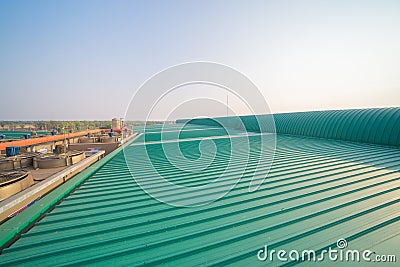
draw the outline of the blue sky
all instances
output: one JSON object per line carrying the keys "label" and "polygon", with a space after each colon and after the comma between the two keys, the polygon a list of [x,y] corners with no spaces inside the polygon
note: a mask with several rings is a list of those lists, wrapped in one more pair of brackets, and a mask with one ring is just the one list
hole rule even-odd
{"label": "blue sky", "polygon": [[[285,112],[309,110],[394,106],[400,106],[400,1],[0,1],[0,87],[1,93],[0,120],[95,119],[107,119],[123,116],[130,99],[141,84],[154,74],[172,65],[192,61],[211,61],[228,65],[247,75],[259,88],[269,103],[272,112]],[[225,114],[225,108],[216,107],[207,111],[207,116],[220,116]],[[195,116],[199,110],[195,106],[177,117]]]}

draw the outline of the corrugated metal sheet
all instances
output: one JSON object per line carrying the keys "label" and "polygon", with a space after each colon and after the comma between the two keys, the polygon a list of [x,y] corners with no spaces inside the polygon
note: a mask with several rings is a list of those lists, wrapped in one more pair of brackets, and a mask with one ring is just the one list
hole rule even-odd
{"label": "corrugated metal sheet", "polygon": [[[184,120],[179,120],[180,123],[189,122],[192,124],[207,125],[216,125],[221,124],[239,128],[242,123],[248,131],[261,132],[274,132],[282,134],[316,137],[320,138],[385,145],[400,146],[400,108],[394,107],[392,108],[382,108],[360,109],[343,110],[321,111],[286,113],[270,115],[242,116],[237,117],[207,118]],[[275,124],[272,123],[272,116]],[[259,125],[261,125],[261,131]]]}
{"label": "corrugated metal sheet", "polygon": [[[218,153],[207,171],[194,175],[178,169],[169,163],[162,151],[158,125],[148,128],[144,137],[119,154],[95,173],[83,184],[9,248],[4,250],[0,258],[0,265],[20,266],[29,264],[33,266],[76,265],[117,265],[132,266],[145,264],[152,265],[165,264],[170,266],[218,265],[252,266],[266,264],[257,260],[257,252],[267,244],[270,249],[311,249],[318,250],[335,245],[337,239],[346,238],[350,247],[364,249],[387,243],[400,235],[400,152],[399,148],[278,134],[275,159],[268,177],[259,190],[249,193],[248,188],[258,157],[252,157],[243,177],[229,194],[208,205],[190,208],[178,208],[159,202],[148,195],[133,181],[124,157],[135,157],[140,146],[146,145],[156,168],[170,181],[184,186],[196,186],[210,183],[225,167],[230,143],[223,130],[212,127],[189,125],[180,136],[182,153],[190,158],[195,159],[200,156],[198,136],[220,136],[214,140]],[[241,132],[237,131],[238,138],[249,139],[252,147],[258,148],[260,140],[257,136],[240,136]],[[134,158],[136,171],[145,176],[149,169],[142,168],[143,158]],[[171,125],[166,130],[173,131],[182,126]],[[142,144],[144,140],[152,140],[151,143]],[[169,134],[165,138],[177,137]],[[157,138],[148,137],[154,133]],[[231,169],[233,177],[236,169]],[[282,264],[275,260],[272,264]]]}

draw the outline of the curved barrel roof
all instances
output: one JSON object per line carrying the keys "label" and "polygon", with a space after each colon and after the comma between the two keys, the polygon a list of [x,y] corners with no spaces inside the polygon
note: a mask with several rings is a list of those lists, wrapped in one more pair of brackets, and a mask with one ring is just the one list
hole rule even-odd
{"label": "curved barrel roof", "polygon": [[[210,125],[216,125],[221,124],[226,126],[237,127],[242,123],[248,131],[261,132],[275,132],[281,134],[315,137],[320,138],[385,145],[396,146],[400,146],[400,108],[373,108],[369,109],[361,109],[339,110],[285,113],[270,115],[241,116],[237,117],[204,118],[200,119],[182,120],[176,122],[186,122],[191,124]],[[271,124],[271,116],[273,116],[275,127]],[[259,125],[262,127],[261,131]]]}

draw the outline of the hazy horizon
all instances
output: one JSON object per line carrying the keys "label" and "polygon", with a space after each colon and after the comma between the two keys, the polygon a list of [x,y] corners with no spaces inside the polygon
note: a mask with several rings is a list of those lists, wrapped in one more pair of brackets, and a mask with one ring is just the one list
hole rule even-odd
{"label": "hazy horizon", "polygon": [[[400,106],[400,1],[380,1],[217,1],[202,1],[196,2],[172,1],[0,1],[0,85],[2,97],[0,108],[0,120],[110,120],[115,117],[123,117],[130,100],[138,88],[153,75],[170,66],[190,61],[209,61],[227,65],[243,73],[255,83],[268,102],[273,113],[315,110],[345,109]],[[174,115],[175,119],[196,116],[224,116],[227,108],[220,105],[204,108],[200,105],[190,105]],[[168,103],[160,107],[151,119],[161,118],[169,110]],[[225,94],[209,92],[212,96],[225,103]],[[204,90],[199,88],[183,93],[190,98],[192,92]],[[232,100],[231,106],[240,104]]]}

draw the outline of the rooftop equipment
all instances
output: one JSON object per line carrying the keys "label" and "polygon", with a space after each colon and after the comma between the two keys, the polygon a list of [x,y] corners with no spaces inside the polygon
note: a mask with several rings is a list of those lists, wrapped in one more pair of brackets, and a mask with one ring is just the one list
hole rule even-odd
{"label": "rooftop equipment", "polygon": [[54,151],[54,153],[58,155],[61,154],[66,153],[67,151],[66,146],[64,145],[56,145]]}
{"label": "rooftop equipment", "polygon": [[34,184],[33,178],[30,172],[24,171],[25,170],[20,170],[18,171],[4,171],[0,172],[0,201],[16,193],[17,193]]}
{"label": "rooftop equipment", "polygon": [[79,143],[93,143],[97,142],[97,139],[99,138],[95,137],[80,137],[79,139]]}
{"label": "rooftop equipment", "polygon": [[33,159],[37,154],[38,153],[26,152],[28,153],[24,153],[13,156],[9,156],[5,157],[4,156],[0,156],[0,171],[5,170],[14,170],[23,168],[30,167],[33,165]]}
{"label": "rooftop equipment", "polygon": [[10,147],[6,147],[6,156],[8,157],[17,156],[19,153],[19,147],[17,146],[8,146]]}
{"label": "rooftop equipment", "polygon": [[[33,160],[33,167],[36,168],[45,169],[69,166],[77,163],[85,158],[85,153],[81,151],[70,151],[65,153],[59,154],[52,154],[54,153],[36,156]],[[59,151],[61,150],[60,148]]]}

